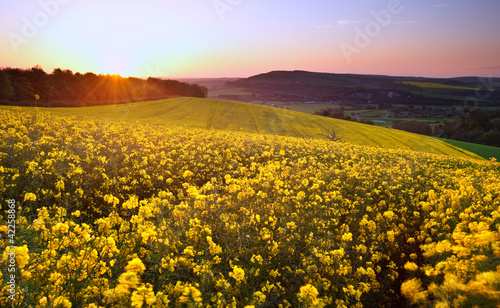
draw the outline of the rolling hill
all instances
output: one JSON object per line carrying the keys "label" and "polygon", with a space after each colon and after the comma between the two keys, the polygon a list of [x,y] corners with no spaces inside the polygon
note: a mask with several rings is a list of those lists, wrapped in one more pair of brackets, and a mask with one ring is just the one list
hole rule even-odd
{"label": "rolling hill", "polygon": [[[174,98],[165,100],[141,102],[119,105],[73,108],[39,108],[40,112],[49,112],[55,115],[98,118],[112,120],[137,121],[141,123],[160,124],[221,130],[225,130],[308,138],[325,138],[320,134],[335,131],[341,141],[355,144],[380,147],[413,150],[423,152],[473,158],[481,158],[470,152],[442,141],[433,138],[391,129],[335,119],[322,117],[283,109],[238,102],[193,98]],[[24,107],[23,110],[34,110],[30,107]],[[13,107],[0,107],[4,109]]]}
{"label": "rolling hill", "polygon": [[219,87],[212,92],[211,97],[243,101],[305,102],[309,101],[324,102],[334,101],[340,103],[344,106],[350,106],[362,104],[371,104],[388,103],[402,105],[431,105],[448,106],[459,105],[468,97],[476,97],[476,88],[491,92],[480,100],[480,107],[500,107],[500,87],[499,78],[482,78],[478,77],[448,78],[403,77],[395,76],[346,74],[323,73],[303,71],[272,71],[227,83],[225,87]]}

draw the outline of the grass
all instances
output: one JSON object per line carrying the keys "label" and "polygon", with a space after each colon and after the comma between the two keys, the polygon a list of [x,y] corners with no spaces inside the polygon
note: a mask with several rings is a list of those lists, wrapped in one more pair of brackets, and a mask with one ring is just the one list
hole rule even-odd
{"label": "grass", "polygon": [[[320,133],[334,130],[342,141],[360,145],[398,149],[413,150],[423,152],[456,156],[460,157],[481,158],[477,155],[440,140],[434,138],[376,126],[329,118],[284,109],[239,102],[194,98],[175,98],[164,100],[141,102],[119,105],[75,108],[40,108],[40,112],[49,112],[56,115],[97,118],[111,120],[135,121],[146,123],[220,130],[224,130],[308,138],[323,138]],[[23,107],[23,109],[34,109],[31,107]],[[13,108],[4,106],[0,109]]]}
{"label": "grass", "polygon": [[419,91],[412,91],[413,94],[418,95],[422,95],[426,98],[444,99],[452,101],[456,101],[455,104],[461,104],[471,91],[475,91],[477,89],[471,85],[459,86],[449,85],[437,83],[427,82],[423,82],[411,81],[402,83],[419,87],[423,90]]}
{"label": "grass", "polygon": [[437,83],[423,82],[402,82],[405,84],[417,86],[423,88],[431,88],[446,89],[465,90],[477,90],[474,88],[470,87],[466,87],[447,85]]}
{"label": "grass", "polygon": [[345,113],[352,115],[354,113],[371,117],[379,117],[384,116],[387,114],[394,114],[394,112],[389,110],[383,109],[371,110],[368,109],[364,110],[350,110]]}
{"label": "grass", "polygon": [[486,159],[495,158],[500,162],[500,148],[496,147],[479,144],[465,142],[459,141],[440,138],[436,138],[438,139],[460,148],[462,148],[468,151],[476,154]]}

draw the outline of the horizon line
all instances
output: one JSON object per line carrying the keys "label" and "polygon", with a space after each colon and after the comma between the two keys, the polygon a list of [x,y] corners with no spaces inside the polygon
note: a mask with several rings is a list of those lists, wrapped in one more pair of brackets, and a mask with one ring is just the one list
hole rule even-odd
{"label": "horizon line", "polygon": [[[52,74],[55,69],[68,70],[72,71],[73,74],[83,74],[91,73],[96,75],[113,76],[117,75],[123,78],[134,78],[145,79],[150,78],[171,79],[175,79],[179,80],[184,79],[243,79],[274,72],[303,72],[324,74],[349,75],[379,76],[411,78],[443,79],[470,78],[500,78],[500,75],[496,76],[491,74],[485,75],[457,75],[452,77],[416,75],[394,75],[379,73],[360,73],[338,72],[313,71],[309,70],[299,69],[288,70],[278,69],[246,76],[214,76],[206,77],[208,76],[201,77],[191,76],[187,77],[175,76],[145,76],[141,77],[132,75],[124,75],[117,73],[108,73],[100,72],[98,73],[91,71],[84,72],[74,71],[70,69],[58,67],[54,67],[51,72],[45,72],[48,74]],[[0,70],[11,69],[17,69],[28,70],[38,66],[44,70],[39,64],[25,68],[8,66],[1,66]]]}

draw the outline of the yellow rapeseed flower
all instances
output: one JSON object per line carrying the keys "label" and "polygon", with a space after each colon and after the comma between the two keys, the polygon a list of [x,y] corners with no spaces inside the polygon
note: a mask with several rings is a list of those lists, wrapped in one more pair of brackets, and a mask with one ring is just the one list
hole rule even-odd
{"label": "yellow rapeseed flower", "polygon": [[118,282],[119,280],[120,285],[122,285],[127,289],[131,288],[135,288],[139,285],[140,281],[140,278],[138,277],[136,272],[125,272],[127,273],[122,273],[119,277]]}
{"label": "yellow rapeseed flower", "polygon": [[318,295],[318,291],[317,290],[313,285],[309,284],[300,287],[299,297],[303,299],[316,299]]}
{"label": "yellow rapeseed flower", "polygon": [[43,306],[47,305],[48,300],[47,297],[43,296],[45,297],[43,297],[39,300],[39,304]]}
{"label": "yellow rapeseed flower", "polygon": [[22,247],[16,247],[15,249],[15,253],[17,264],[18,267],[22,269],[25,267],[28,262],[29,258],[30,260],[29,251],[27,245],[23,245]]}
{"label": "yellow rapeseed flower", "polygon": [[24,197],[24,201],[36,201],[36,199],[37,199],[35,194],[31,193],[26,193]]}
{"label": "yellow rapeseed flower", "polygon": [[56,233],[59,232],[62,234],[68,233],[69,227],[67,223],[64,223],[60,222],[58,223],[52,227],[52,232]]}
{"label": "yellow rapeseed flower", "polygon": [[142,273],[146,268],[141,259],[137,258],[134,259],[128,262],[127,266],[125,268],[126,271],[129,272]]}
{"label": "yellow rapeseed flower", "polygon": [[182,176],[184,177],[182,178],[188,178],[194,175],[194,173],[188,170],[185,170]]}
{"label": "yellow rapeseed flower", "polygon": [[404,268],[410,271],[417,271],[418,269],[418,265],[413,262],[408,261],[404,266]]}
{"label": "yellow rapeseed flower", "polygon": [[239,266],[235,265],[233,268],[233,272],[230,272],[229,275],[230,276],[234,278],[237,282],[243,282],[241,281],[245,280],[245,271],[241,268]]}
{"label": "yellow rapeseed flower", "polygon": [[145,301],[147,306],[151,306],[156,300],[156,298],[152,289],[152,285],[148,283],[148,284],[145,285],[143,284],[137,288],[137,290],[133,292],[131,298],[132,306],[135,307],[142,307],[142,306]]}
{"label": "yellow rapeseed flower", "polygon": [[62,296],[58,296],[53,302],[53,306],[55,307],[59,307],[70,308],[72,307],[72,303],[66,298]]}
{"label": "yellow rapeseed flower", "polygon": [[343,234],[342,239],[344,241],[352,241],[352,233],[348,232],[348,233]]}

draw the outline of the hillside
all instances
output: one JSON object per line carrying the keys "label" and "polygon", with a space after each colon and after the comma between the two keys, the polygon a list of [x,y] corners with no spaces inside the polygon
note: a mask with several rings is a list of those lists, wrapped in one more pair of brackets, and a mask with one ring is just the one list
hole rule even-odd
{"label": "hillside", "polygon": [[[295,137],[316,138],[323,138],[320,133],[327,133],[334,130],[342,141],[354,144],[388,148],[413,150],[423,152],[449,155],[463,157],[480,158],[479,156],[439,140],[424,136],[391,129],[335,119],[322,117],[283,109],[238,102],[191,98],[176,98],[171,99],[125,104],[121,105],[72,108],[40,108],[40,112],[49,112],[56,115],[99,118],[104,119],[134,121],[138,121],[142,123],[161,124],[221,130],[239,131],[251,133],[271,134]],[[25,106],[23,109],[28,110],[33,109]]]}
{"label": "hillside", "polygon": [[327,103],[332,102],[345,106],[368,104],[375,106],[382,104],[427,105],[451,106],[462,105],[465,98],[470,97],[477,97],[476,88],[490,93],[483,96],[479,101],[481,107],[500,107],[500,78],[482,78],[478,77],[448,78],[403,77],[395,76],[323,73],[302,71],[272,71],[231,82],[228,82],[225,88],[218,87],[208,97],[230,98],[241,101],[282,101]]}
{"label": "hillside", "polygon": [[[237,84],[248,84],[264,82],[289,82],[312,83],[335,84],[349,86],[378,87],[387,83],[396,81],[401,82],[406,81],[421,82],[438,84],[442,84],[450,86],[458,86],[473,85],[474,90],[480,78],[472,76],[468,77],[446,78],[416,77],[406,76],[408,77],[381,75],[355,74],[348,74],[326,73],[295,70],[293,71],[272,71],[241,79],[235,82]],[[500,81],[500,78],[492,77],[494,78],[481,78],[485,81],[497,86]]]}
{"label": "hillside", "polygon": [[[233,85],[246,87],[259,86],[265,84],[300,85],[322,85],[332,87],[350,88],[359,87],[366,89],[374,89],[387,88],[412,89],[404,86],[407,84],[413,85],[422,88],[428,88],[430,84],[432,88],[443,88],[475,91],[477,86],[487,86],[496,89],[500,86],[500,78],[461,77],[455,78],[438,78],[416,77],[409,77],[378,75],[350,74],[342,74],[299,71],[273,71],[245,78],[232,82]],[[292,87],[292,93],[295,92]]]}

